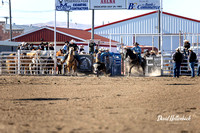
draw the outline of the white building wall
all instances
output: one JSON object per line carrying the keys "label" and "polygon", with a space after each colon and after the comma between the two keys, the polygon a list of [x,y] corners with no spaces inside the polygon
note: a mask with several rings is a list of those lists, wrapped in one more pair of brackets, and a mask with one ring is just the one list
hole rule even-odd
{"label": "white building wall", "polygon": [[[112,34],[110,38],[119,42],[122,40],[125,45],[132,45],[135,41],[135,34],[157,34],[158,32],[158,13],[154,13],[148,15],[128,20],[117,23],[99,28],[95,29],[95,34],[98,34],[103,36],[109,38],[109,34]],[[170,15],[163,13],[162,21],[163,23],[163,33],[166,34],[170,34],[177,35],[173,37],[172,38],[172,42],[173,46],[172,48],[171,45],[171,37],[163,37],[163,49],[166,50],[170,50],[171,48],[175,49],[174,48],[178,47],[179,43],[179,39],[178,35],[181,30],[181,33],[193,33],[195,34],[200,32],[200,24],[199,22],[186,19],[175,16]],[[136,37],[137,42],[142,45],[152,45],[152,36],[139,36],[141,37]],[[183,44],[183,39],[187,39],[191,42],[196,42],[193,40],[198,40],[194,36],[192,41],[192,37],[186,36],[186,38],[182,37],[181,43],[182,42]],[[154,42],[154,46],[158,47],[158,38],[156,39],[155,37]]]}

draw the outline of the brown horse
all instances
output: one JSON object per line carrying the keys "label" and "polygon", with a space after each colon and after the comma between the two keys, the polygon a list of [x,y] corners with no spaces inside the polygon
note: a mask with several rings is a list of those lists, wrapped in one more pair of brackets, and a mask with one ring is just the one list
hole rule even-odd
{"label": "brown horse", "polygon": [[9,74],[14,74],[15,72],[15,67],[17,67],[17,58],[15,53],[13,53],[9,55],[8,56],[6,59],[6,63],[7,69]]}
{"label": "brown horse", "polygon": [[67,59],[62,62],[66,62],[66,66],[65,66],[69,74],[71,69],[72,71],[73,69],[73,73],[76,75],[78,74],[76,73],[77,67],[77,61],[74,56],[75,56],[75,52],[73,47],[70,47],[69,49],[69,53]]}

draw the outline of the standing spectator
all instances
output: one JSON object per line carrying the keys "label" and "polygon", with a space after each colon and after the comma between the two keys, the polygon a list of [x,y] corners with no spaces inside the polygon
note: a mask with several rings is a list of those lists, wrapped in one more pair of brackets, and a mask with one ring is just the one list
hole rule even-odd
{"label": "standing spectator", "polygon": [[173,70],[173,77],[175,77],[179,78],[180,73],[180,69],[181,63],[183,60],[183,55],[180,51],[179,48],[177,48],[175,54],[173,56],[174,63]]}
{"label": "standing spectator", "polygon": [[54,50],[54,47],[52,43],[50,43],[49,46],[49,50]]}
{"label": "standing spectator", "polygon": [[29,50],[35,50],[32,42],[29,47]]}
{"label": "standing spectator", "polygon": [[44,45],[44,50],[48,51],[49,49],[48,43],[47,41]]}
{"label": "standing spectator", "polygon": [[[190,44],[188,40],[184,40],[184,51],[183,49],[184,53],[185,56],[189,55],[189,51],[187,50],[190,48]],[[188,53],[186,53],[187,51]]]}
{"label": "standing spectator", "polygon": [[150,57],[150,53],[149,50],[146,50],[144,56],[144,58],[149,57]]}
{"label": "standing spectator", "polygon": [[96,46],[96,44],[93,40],[89,45],[89,54],[91,54],[91,56],[94,52],[94,46]]}
{"label": "standing spectator", "polygon": [[42,42],[41,42],[38,47],[38,49],[43,50],[44,50],[44,48],[45,44]]}
{"label": "standing spectator", "polygon": [[94,51],[96,55],[99,51],[99,47],[97,45],[95,48],[95,51]]}
{"label": "standing spectator", "polygon": [[81,45],[79,51],[79,53],[83,53],[84,51],[84,47],[85,46]]}
{"label": "standing spectator", "polygon": [[197,57],[195,51],[194,53],[191,47],[189,50],[188,48],[189,52],[189,64],[191,71],[191,77],[195,77],[195,74],[194,67]]}
{"label": "standing spectator", "polygon": [[151,50],[150,53],[150,57],[156,57],[155,51]]}

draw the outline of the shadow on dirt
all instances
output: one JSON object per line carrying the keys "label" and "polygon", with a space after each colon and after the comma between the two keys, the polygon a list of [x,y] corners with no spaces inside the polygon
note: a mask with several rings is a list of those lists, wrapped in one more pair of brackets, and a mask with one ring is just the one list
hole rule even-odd
{"label": "shadow on dirt", "polygon": [[67,100],[68,102],[69,98],[29,98],[27,99],[13,99],[16,101],[52,101],[63,100]]}
{"label": "shadow on dirt", "polygon": [[165,84],[168,85],[192,85],[194,84],[189,84],[179,83],[175,83],[173,84]]}

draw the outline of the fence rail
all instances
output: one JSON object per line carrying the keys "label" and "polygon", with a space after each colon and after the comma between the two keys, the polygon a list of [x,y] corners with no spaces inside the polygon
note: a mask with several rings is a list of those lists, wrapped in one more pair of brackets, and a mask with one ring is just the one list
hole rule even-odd
{"label": "fence rail", "polygon": [[[23,75],[51,75],[58,74],[58,70],[54,67],[56,63],[56,66],[61,65],[55,61],[54,58],[54,52],[52,51],[24,51],[20,50],[17,52],[1,52],[0,55],[0,75],[14,75],[18,74]],[[150,74],[155,71],[161,71],[161,56],[158,56],[154,57],[150,57],[146,58],[147,62],[146,73],[147,75]],[[173,66],[172,55],[173,51],[169,52],[168,53],[168,54],[164,53],[163,56],[163,67],[162,74],[165,75],[172,76],[173,74]],[[189,64],[187,59],[185,59],[181,66],[181,69],[180,74],[183,75],[190,75],[190,69],[188,64]],[[84,71],[89,68],[91,72],[92,71],[91,64],[86,62],[85,61],[92,60],[89,55],[81,55],[81,60],[85,60],[83,63],[85,62],[86,64],[79,65],[83,67],[88,64],[90,64],[87,68],[78,68],[80,69],[84,69]],[[126,61],[120,59],[121,61],[121,71],[123,75],[127,75],[126,65]],[[198,62],[195,65],[195,71],[197,71]],[[56,60],[62,58],[58,57],[57,56]],[[65,72],[63,68],[62,73],[64,73]]]}

